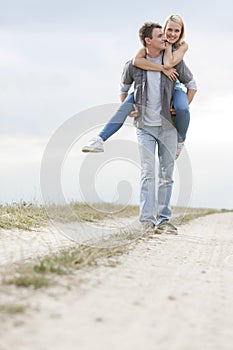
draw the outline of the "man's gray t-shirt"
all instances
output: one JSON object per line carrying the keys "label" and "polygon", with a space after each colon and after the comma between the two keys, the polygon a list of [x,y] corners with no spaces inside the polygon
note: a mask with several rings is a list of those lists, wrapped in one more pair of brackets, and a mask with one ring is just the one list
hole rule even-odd
{"label": "man's gray t-shirt", "polygon": [[[146,102],[147,107],[145,115],[145,122],[144,124],[148,126],[160,126],[162,125],[161,116],[161,110],[162,106],[161,101],[161,94],[160,90],[161,78],[161,72],[153,71],[147,71],[147,104]],[[150,61],[162,64],[162,54],[156,58],[152,58],[148,56],[145,57]]]}

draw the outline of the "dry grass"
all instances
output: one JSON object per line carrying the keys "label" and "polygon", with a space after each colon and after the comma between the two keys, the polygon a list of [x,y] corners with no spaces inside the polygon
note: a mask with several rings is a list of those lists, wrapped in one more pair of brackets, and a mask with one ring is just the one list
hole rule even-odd
{"label": "dry grass", "polygon": [[219,213],[224,212],[229,210],[222,209],[222,210],[217,209],[205,208],[184,208],[174,207],[173,210],[174,217],[172,220],[177,226],[188,223],[189,222],[194,219],[208,215],[214,214],[215,213]]}
{"label": "dry grass", "polygon": [[21,263],[14,271],[9,269],[2,280],[3,285],[14,285],[18,287],[33,287],[35,290],[43,287],[48,287],[60,282],[58,277],[62,278],[62,275],[72,275],[77,270],[87,268],[104,264],[106,266],[110,266],[112,267],[117,265],[118,261],[117,257],[129,251],[128,247],[101,248],[82,246],[83,245],[72,248],[65,249],[56,254],[52,254],[43,258],[37,259],[36,261],[28,263]]}
{"label": "dry grass", "polygon": [[66,206],[59,206],[53,205],[45,207],[31,203],[22,202],[20,203],[10,204],[4,205],[0,205],[0,228],[7,229],[11,229],[15,228],[29,231],[49,224],[50,219],[65,222],[77,221],[82,222],[97,222],[104,219],[114,219],[118,217],[137,216],[139,211],[138,206],[128,206],[114,205],[106,203],[102,204],[94,204],[72,203]]}
{"label": "dry grass", "polygon": [[0,228],[7,229],[18,228],[16,229],[29,230],[46,225],[48,222],[48,217],[45,208],[30,203],[23,202],[17,203],[9,205],[0,205]]}
{"label": "dry grass", "polygon": [[97,222],[104,219],[115,219],[118,217],[125,217],[136,216],[139,214],[139,210],[138,206],[134,205],[122,206],[124,205],[116,205],[109,203],[89,203],[91,204],[83,203],[75,203],[74,202],[66,206],[58,206],[52,205],[45,208],[47,212],[49,217],[54,220],[64,222],[76,221],[83,222]]}
{"label": "dry grass", "polygon": [[27,308],[27,306],[25,304],[7,303],[3,305],[0,305],[0,312],[6,314],[10,315],[21,314],[25,312]]}
{"label": "dry grass", "polygon": [[[135,205],[130,205],[126,206],[120,205],[114,205],[110,203],[77,203],[73,202],[66,206],[51,205],[46,207],[31,203],[27,203],[22,201],[23,202],[4,205],[0,205],[0,228],[7,229],[15,228],[25,230],[32,230],[49,224],[50,219],[51,220],[59,221],[64,223],[73,221],[86,222],[97,222],[106,219],[113,219],[115,220],[119,217],[124,217],[139,216],[139,207]],[[173,207],[173,214],[180,214],[180,218],[183,217],[184,224],[188,220],[196,216],[202,216],[217,212],[230,211],[224,209],[220,210],[200,208],[187,208]]]}

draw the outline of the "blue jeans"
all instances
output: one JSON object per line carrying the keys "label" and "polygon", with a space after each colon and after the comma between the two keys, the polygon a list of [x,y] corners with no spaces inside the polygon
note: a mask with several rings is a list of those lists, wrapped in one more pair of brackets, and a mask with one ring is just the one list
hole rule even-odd
{"label": "blue jeans", "polygon": [[[137,135],[138,139],[141,164],[140,196],[140,212],[139,219],[141,223],[150,222],[158,225],[169,220],[171,216],[170,202],[173,185],[173,177],[174,163],[177,147],[177,132],[175,128],[167,130],[162,128],[161,126],[144,126],[146,127],[137,129]],[[156,202],[155,187],[155,155],[156,147],[158,147],[159,168],[158,181],[157,201]],[[154,215],[155,208],[157,215],[155,219]]]}
{"label": "blue jeans", "polygon": [[134,108],[134,94],[132,91],[132,93],[128,95],[124,102],[120,105],[119,109],[116,112],[108,122],[99,134],[100,137],[105,141],[120,129],[124,123],[127,117]]}
{"label": "blue jeans", "polygon": [[173,105],[176,111],[176,120],[175,124],[178,134],[178,141],[180,142],[184,142],[186,138],[187,131],[189,126],[190,118],[189,106],[187,94],[180,88],[174,90],[173,101]]}
{"label": "blue jeans", "polygon": [[[173,100],[174,107],[176,110],[176,127],[178,134],[178,138],[179,142],[184,142],[186,137],[187,130],[189,125],[190,117],[188,100],[187,95],[182,89],[175,89]],[[132,93],[127,96],[127,97],[116,112],[108,122],[99,134],[100,137],[105,141],[120,129],[124,123],[129,113],[133,110],[134,100],[134,94]]]}

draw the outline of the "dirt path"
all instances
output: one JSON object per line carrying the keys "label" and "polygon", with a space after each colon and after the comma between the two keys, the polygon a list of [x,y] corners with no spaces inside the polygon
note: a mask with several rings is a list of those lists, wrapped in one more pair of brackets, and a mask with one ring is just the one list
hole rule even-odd
{"label": "dirt path", "polygon": [[0,229],[0,268],[8,264],[16,263],[22,260],[24,261],[32,259],[38,256],[43,256],[63,248],[73,246],[77,243],[82,244],[86,244],[91,242],[93,246],[98,244],[99,239],[107,238],[111,235],[118,233],[120,229],[130,228],[139,226],[137,217],[132,217],[128,218],[120,218],[116,221],[110,220],[104,220],[95,223],[79,222],[73,222],[65,224],[59,223],[32,231],[25,231],[16,229],[12,230],[8,230]]}
{"label": "dirt path", "polygon": [[[12,301],[18,299],[27,301],[30,307],[24,314],[8,317],[1,327],[0,350],[48,350],[52,349],[61,350],[108,350],[139,350],[143,349],[170,350],[231,350],[233,342],[233,291],[233,213],[224,213],[211,215],[197,219],[181,227],[178,236],[161,236],[157,238],[140,241],[128,254],[120,257],[121,263],[115,267],[101,267],[87,271],[80,271],[77,275],[77,282],[72,281],[69,289],[60,287],[42,290],[26,290],[19,295],[12,289],[10,297]],[[70,285],[69,277],[64,277],[64,286]],[[80,278],[86,282],[80,283]]]}

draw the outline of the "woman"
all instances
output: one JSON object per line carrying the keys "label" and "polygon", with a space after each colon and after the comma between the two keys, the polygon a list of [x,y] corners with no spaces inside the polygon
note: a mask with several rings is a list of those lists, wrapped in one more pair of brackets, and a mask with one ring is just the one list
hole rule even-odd
{"label": "woman", "polygon": [[[184,40],[184,23],[182,18],[178,14],[169,16],[164,25],[164,30],[167,40],[166,48],[164,54],[164,63],[163,65],[149,61],[145,58],[146,54],[145,48],[140,49],[135,58],[133,64],[138,67],[145,70],[150,70],[163,72],[170,80],[176,80],[176,71],[172,68],[182,60],[188,48],[188,44]],[[137,116],[137,112],[134,107],[134,96],[132,92],[124,101],[117,111],[98,135],[92,138],[87,145],[82,148],[82,152],[103,152],[103,143],[117,131],[121,128],[128,115],[135,117]],[[181,85],[177,79],[173,98],[173,105],[171,109],[171,113],[176,116],[176,120],[175,125],[178,132],[178,145],[176,158],[178,157],[182,149],[185,140],[190,118],[189,109],[189,103],[191,102],[195,92],[191,91],[188,95],[182,90]]]}

